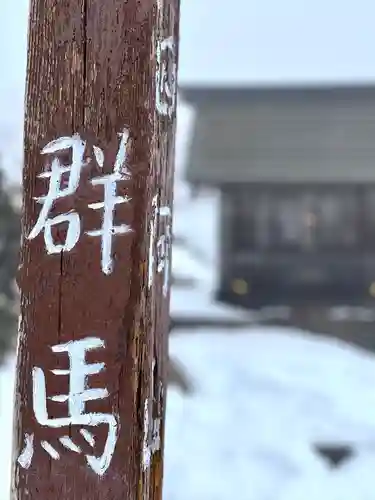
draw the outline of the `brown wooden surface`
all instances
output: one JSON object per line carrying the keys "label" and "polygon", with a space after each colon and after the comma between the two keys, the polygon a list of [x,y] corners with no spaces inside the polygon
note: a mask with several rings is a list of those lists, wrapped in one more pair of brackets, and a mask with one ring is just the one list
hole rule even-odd
{"label": "brown wooden surface", "polygon": [[[26,102],[23,228],[22,253],[18,280],[21,291],[21,309],[16,396],[12,499],[112,500],[161,499],[163,450],[169,291],[163,296],[163,272],[157,273],[158,255],[152,268],[153,284],[148,287],[150,229],[153,222],[152,198],[157,195],[160,206],[172,206],[175,111],[171,94],[162,89],[161,98],[173,108],[168,115],[157,111],[157,43],[172,36],[176,47],[161,54],[173,92],[173,64],[177,62],[179,0],[32,0],[31,4]],[[96,436],[94,452],[79,432],[81,427],[73,425],[63,429],[39,424],[35,415],[33,401],[32,369],[37,366],[45,372],[47,396],[68,393],[68,376],[54,375],[50,369],[69,369],[68,355],[52,353],[51,346],[86,338],[99,337],[105,341],[105,348],[87,354],[88,362],[105,362],[106,370],[87,378],[87,387],[107,387],[109,398],[87,402],[85,411],[118,415],[120,431],[113,457],[104,475],[98,476],[87,463],[84,455],[101,455],[107,435],[107,426],[85,427]],[[92,160],[83,168],[78,190],[71,196],[59,199],[54,205],[50,217],[74,210],[80,215],[81,236],[72,251],[47,255],[43,232],[33,239],[28,238],[37,221],[42,206],[33,199],[47,194],[50,179],[37,177],[44,171],[50,170],[54,155],[41,155],[41,151],[50,141],[77,133],[86,141],[85,158]],[[130,202],[116,206],[114,225],[129,224],[133,232],[113,236],[114,265],[112,274],[106,275],[101,268],[101,238],[89,236],[84,232],[101,228],[103,211],[89,208],[88,203],[103,202],[103,187],[90,185],[93,177],[111,173],[119,146],[119,134],[124,128],[128,129],[127,167],[131,173],[130,178],[117,182],[117,196],[131,196]],[[29,468],[21,467],[18,461],[23,449],[25,433],[34,435],[34,454]],[[48,400],[47,407],[49,419],[69,416],[67,403]],[[62,448],[59,438],[66,434],[82,449],[80,454]],[[157,255],[158,239],[166,230],[165,217],[159,219],[152,251]],[[54,460],[39,444],[46,439],[60,454],[60,460]],[[59,225],[53,230],[54,240],[64,243],[67,226]],[[103,170],[95,158],[93,146],[101,147],[105,156]],[[151,454],[150,464],[145,459],[144,446]],[[69,150],[61,159],[69,164]],[[68,178],[64,176],[62,185],[66,187]]]}

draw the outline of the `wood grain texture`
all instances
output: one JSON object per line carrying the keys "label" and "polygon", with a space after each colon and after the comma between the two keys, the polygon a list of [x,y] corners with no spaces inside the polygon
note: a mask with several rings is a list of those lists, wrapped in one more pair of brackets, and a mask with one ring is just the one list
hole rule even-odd
{"label": "wood grain texture", "polygon": [[[172,207],[175,127],[175,107],[167,117],[158,113],[156,106],[157,47],[160,40],[172,36],[177,46],[173,58],[165,63],[169,74],[173,62],[178,60],[179,0],[31,0],[25,126],[25,161],[23,177],[24,192],[21,259],[18,280],[21,293],[21,303],[16,390],[12,499],[17,500],[49,499],[79,500],[138,500],[161,499],[162,483],[169,293],[162,295],[163,275],[157,273],[157,260],[153,267],[154,283],[148,287],[150,230],[153,198],[158,194],[159,205]],[[65,451],[59,445],[61,430],[38,425],[34,415],[31,372],[35,365],[45,371],[47,394],[68,394],[68,377],[56,377],[49,371],[56,368],[68,369],[68,360],[51,352],[51,346],[84,338],[95,335],[106,341],[105,351],[89,353],[90,362],[105,362],[106,370],[90,378],[90,387],[106,387],[110,393],[107,399],[86,402],[87,411],[119,414],[120,434],[110,466],[101,478],[88,467],[83,455]],[[86,155],[92,157],[93,145],[100,147],[105,153],[103,172],[93,160],[84,171],[75,195],[59,199],[54,205],[53,215],[74,210],[80,215],[82,227],[79,241],[72,251],[53,255],[47,255],[43,233],[32,240],[26,239],[38,218],[40,207],[33,198],[46,195],[49,180],[37,178],[47,164],[40,150],[52,140],[77,133],[87,142]],[[127,166],[131,173],[130,179],[117,183],[117,196],[131,196],[131,202],[116,206],[115,224],[130,224],[134,232],[113,238],[114,272],[108,276],[100,268],[101,238],[90,238],[83,232],[101,227],[101,212],[87,207],[89,203],[103,201],[103,187],[91,185],[90,180],[101,173],[111,173],[119,145],[119,134],[125,127],[131,132]],[[21,468],[17,461],[23,447],[25,433],[34,433],[35,448],[30,469]],[[49,418],[65,417],[68,410],[65,404],[48,401]],[[50,442],[61,454],[60,460],[53,460],[38,444],[42,439]],[[74,425],[64,430],[87,453],[91,452]],[[107,433],[105,426],[95,430],[100,455]],[[158,219],[157,237],[165,232],[165,221]],[[54,239],[63,241],[66,233],[63,228],[54,233]],[[144,446],[151,452],[150,464],[144,462]],[[145,411],[150,417],[145,430]]]}

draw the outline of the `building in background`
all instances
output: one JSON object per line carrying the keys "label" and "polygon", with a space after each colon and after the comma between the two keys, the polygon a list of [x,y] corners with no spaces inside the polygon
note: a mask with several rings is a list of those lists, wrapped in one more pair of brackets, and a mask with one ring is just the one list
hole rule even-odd
{"label": "building in background", "polygon": [[345,304],[371,302],[375,296],[375,86],[301,85],[297,86],[233,88],[184,87],[180,89],[182,98],[196,109],[196,116],[186,168],[187,179],[192,186],[214,186],[221,192],[220,239],[220,275],[217,295],[221,301],[251,307],[268,305],[312,303]]}

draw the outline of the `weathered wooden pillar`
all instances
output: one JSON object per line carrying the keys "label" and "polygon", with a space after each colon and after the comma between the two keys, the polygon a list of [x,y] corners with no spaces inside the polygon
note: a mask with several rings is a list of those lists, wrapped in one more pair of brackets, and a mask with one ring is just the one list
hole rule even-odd
{"label": "weathered wooden pillar", "polygon": [[24,193],[21,260],[18,279],[21,297],[15,420],[12,499],[20,500],[96,500],[160,499],[162,490],[163,444],[169,299],[170,254],[178,44],[179,0],[31,0],[27,90],[26,95]]}

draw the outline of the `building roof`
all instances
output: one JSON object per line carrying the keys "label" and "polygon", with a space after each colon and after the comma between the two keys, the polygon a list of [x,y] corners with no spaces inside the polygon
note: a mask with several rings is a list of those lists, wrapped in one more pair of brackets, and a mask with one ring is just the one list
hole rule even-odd
{"label": "building roof", "polygon": [[349,98],[353,96],[373,96],[375,91],[375,79],[373,83],[365,83],[315,82],[303,83],[289,82],[275,83],[271,84],[266,82],[264,84],[234,85],[183,85],[179,87],[180,93],[183,99],[190,104],[214,103],[216,102],[221,104],[226,103],[231,104],[247,102],[263,98],[284,97],[289,99],[310,98],[321,98],[325,96],[329,98]]}
{"label": "building roof", "polygon": [[216,105],[202,105],[196,100],[197,113],[186,166],[186,178],[193,184],[215,185],[237,183],[354,183],[375,182],[375,119],[375,86],[354,89],[349,87],[289,90],[257,89],[227,92],[211,90],[194,91],[191,98],[199,96],[201,102],[215,94],[219,100],[227,96],[224,105],[222,100]]}

